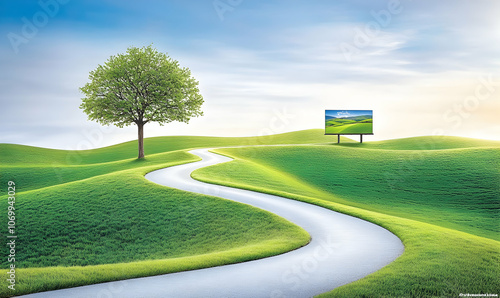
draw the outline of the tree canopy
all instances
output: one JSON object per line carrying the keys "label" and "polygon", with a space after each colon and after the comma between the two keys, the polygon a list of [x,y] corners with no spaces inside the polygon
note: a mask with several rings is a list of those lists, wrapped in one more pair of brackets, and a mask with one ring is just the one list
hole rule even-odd
{"label": "tree canopy", "polygon": [[193,78],[189,69],[181,67],[178,62],[167,55],[158,51],[150,45],[142,48],[132,47],[128,48],[125,54],[119,54],[112,56],[102,65],[98,65],[96,69],[90,72],[89,77],[90,82],[86,83],[80,90],[85,96],[80,107],[87,114],[89,119],[105,125],[111,124],[122,127],[135,123],[138,127],[139,158],[144,158],[143,135],[143,126],[150,122],[157,122],[161,125],[174,121],[188,123],[191,118],[203,115],[201,108],[203,99],[198,87],[198,81]]}

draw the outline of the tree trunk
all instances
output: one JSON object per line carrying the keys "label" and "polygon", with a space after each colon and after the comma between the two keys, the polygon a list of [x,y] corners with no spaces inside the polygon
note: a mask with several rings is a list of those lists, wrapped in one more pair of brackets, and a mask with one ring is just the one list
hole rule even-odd
{"label": "tree trunk", "polygon": [[144,136],[143,131],[144,123],[139,123],[141,122],[137,123],[138,129],[138,159],[143,159],[144,157],[144,147],[143,140]]}

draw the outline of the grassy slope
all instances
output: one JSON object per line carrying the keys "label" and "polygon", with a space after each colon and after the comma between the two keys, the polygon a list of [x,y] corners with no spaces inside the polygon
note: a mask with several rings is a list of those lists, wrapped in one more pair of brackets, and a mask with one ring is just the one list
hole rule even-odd
{"label": "grassy slope", "polygon": [[[0,144],[0,179],[3,186],[11,178],[18,183],[18,201],[28,213],[19,214],[19,227],[36,226],[36,231],[26,231],[25,244],[32,249],[43,249],[46,245],[55,249],[56,253],[47,250],[39,261],[48,263],[56,261],[55,255],[63,253],[62,262],[68,262],[78,255],[72,248],[74,241],[76,250],[85,250],[95,255],[88,260],[76,257],[74,261],[80,264],[98,264],[105,263],[97,256],[107,248],[113,249],[117,256],[110,256],[118,263],[120,257],[130,263],[121,263],[84,266],[33,268],[19,270],[17,294],[120,279],[179,271],[219,265],[262,257],[295,247],[309,238],[299,230],[294,231],[278,218],[268,217],[254,210],[242,209],[210,197],[196,196],[184,201],[185,195],[181,192],[160,187],[145,181],[142,176],[145,172],[173,164],[187,162],[196,158],[182,152],[160,153],[185,148],[259,144],[320,143],[336,141],[330,136],[324,136],[324,130],[313,130],[267,137],[243,138],[168,137],[146,139],[146,151],[150,154],[145,162],[135,161],[136,143],[132,142],[90,151],[69,151],[45,149],[14,145]],[[185,256],[187,242],[163,251],[154,251],[160,242],[152,242],[143,257],[131,257],[126,251],[140,250],[142,246],[129,240],[143,235],[143,231],[133,230],[139,224],[143,224],[153,231],[148,237],[160,236],[167,240],[190,235],[192,228],[196,231],[195,240],[188,244],[197,247],[191,256]],[[317,198],[326,192],[313,185],[302,184],[300,179],[285,172],[269,171],[269,166],[248,162],[256,173],[267,175],[266,180],[275,189],[288,184],[286,196],[302,192],[305,196],[313,194]],[[225,215],[220,222],[213,222],[200,207],[199,200],[203,200],[211,208],[216,208]],[[217,234],[212,227],[216,225],[226,229],[235,222],[244,222],[237,233],[223,232],[219,235],[228,235],[227,239],[215,239]],[[82,224],[88,229],[76,232],[76,239],[84,239],[75,243],[75,234],[70,232],[55,219],[65,220],[73,216],[68,225],[77,228]],[[48,241],[39,246],[39,235],[58,237],[66,246]],[[93,251],[90,245],[103,234],[112,239],[109,244],[101,243]],[[127,213],[137,202],[137,197],[143,205],[135,214]],[[271,233],[280,227],[285,227],[283,238]],[[410,262],[430,262],[425,256],[418,259],[410,256]],[[178,211],[174,213],[159,212],[162,205]],[[483,255],[473,272],[485,262],[492,261]],[[150,222],[140,217],[145,212],[156,221]],[[470,247],[487,246],[481,239]],[[120,190],[113,196],[109,196],[109,185],[113,185],[113,191]],[[253,150],[246,153],[255,158],[259,151]],[[0,200],[0,209],[5,207],[5,195]],[[245,228],[249,228],[243,239],[239,233]],[[247,235],[253,240],[252,244],[245,245]],[[5,286],[1,287],[0,296],[6,296]],[[378,215],[372,220],[385,224]],[[270,238],[258,238],[270,231]],[[381,279],[376,276],[371,282],[377,284]],[[253,175],[255,183],[259,182],[259,175]],[[187,219],[194,225],[183,226]],[[341,145],[345,146],[349,140],[343,139]],[[102,201],[98,199],[107,196],[110,200]],[[119,204],[114,204],[116,197],[120,197]],[[170,227],[174,228],[175,233],[168,233]],[[269,220],[262,226],[262,218]],[[441,258],[448,258],[448,254],[441,254]],[[131,228],[122,229],[122,223]],[[408,280],[404,278],[399,283],[404,284]],[[38,262],[32,258],[27,258],[31,262]],[[419,248],[418,253],[427,251]],[[260,234],[254,230],[261,228]],[[423,276],[416,274],[417,280]],[[467,278],[458,281],[468,282]],[[323,200],[317,204],[326,204]],[[213,247],[218,250],[206,249]]]}
{"label": "grassy slope", "polygon": [[[302,182],[329,193],[333,193],[349,202],[349,205],[392,215],[401,216],[456,229],[478,235],[500,240],[499,226],[500,188],[498,182],[500,178],[500,148],[479,148],[421,151],[409,151],[361,149],[354,150],[349,148],[328,146],[294,147],[287,146],[279,148],[259,148],[229,149],[223,152],[236,152],[239,158],[250,159],[258,164],[268,166],[297,176]],[[239,171],[240,164],[221,165],[227,173],[235,168]],[[236,174],[232,174],[233,182],[241,182]]]}
{"label": "grassy slope", "polygon": [[[272,144],[292,144],[323,143],[332,141],[332,136],[325,136],[323,130],[317,129],[270,136],[241,138],[194,137],[178,136],[149,138],[145,139],[145,147],[147,159],[144,163],[136,161],[137,149],[137,143],[134,141],[98,149],[83,151],[69,151],[40,148],[20,145],[0,144],[0,170],[6,175],[0,175],[0,185],[5,185],[10,177],[16,177],[18,184],[22,186],[23,191],[31,190],[53,185],[57,185],[126,169],[142,167],[146,165],[158,164],[162,162],[163,156],[158,153],[194,148]],[[343,138],[341,142],[349,142],[349,138]]]}
{"label": "grassy slope", "polygon": [[[126,159],[135,159],[137,156],[137,140],[97,149],[78,151],[57,150],[10,144],[0,144],[0,165],[27,166],[39,165],[50,166],[59,166],[92,164],[119,161]],[[148,155],[190,148],[198,148],[232,146],[263,145],[274,144],[299,144],[322,143],[330,142],[334,141],[331,136],[325,136],[323,129],[314,129],[267,136],[249,137],[210,137],[188,136],[175,136],[147,138],[144,140],[145,152]]]}
{"label": "grassy slope", "polygon": [[373,131],[373,127],[372,123],[353,123],[335,127],[326,127],[326,133],[334,134],[337,133],[351,134],[360,133],[370,133]]}
{"label": "grassy slope", "polygon": [[453,149],[475,148],[490,147],[500,147],[500,141],[496,141],[446,136],[424,136],[422,137],[415,137],[373,142],[363,143],[362,144],[354,142],[348,143],[341,143],[340,146],[352,147],[356,147],[368,149],[407,150],[430,150]]}
{"label": "grassy slope", "polygon": [[[18,222],[19,228],[18,255],[23,268],[35,267],[109,264],[134,261],[181,257],[231,249],[272,239],[293,239],[297,231],[268,214],[243,205],[208,197],[165,188],[145,180],[133,171],[120,171],[118,180],[117,174],[109,174],[62,186],[48,188],[19,195],[17,206],[20,213]],[[82,197],[82,188],[89,190],[92,194]],[[54,197],[61,197],[65,200],[54,200]],[[94,187],[102,184],[106,187]]]}
{"label": "grassy slope", "polygon": [[[418,153],[413,151],[350,149],[340,146],[330,146],[255,148],[250,156],[246,148],[216,150],[238,159],[234,162],[199,170],[193,174],[198,179],[227,184],[229,175],[232,186],[258,190],[302,200],[367,219],[389,229],[401,238],[405,245],[405,253],[395,262],[362,280],[340,288],[327,295],[344,297],[411,296],[423,297],[436,296],[456,296],[460,293],[498,293],[500,289],[498,277],[500,273],[499,262],[500,242],[472,234],[498,238],[498,210],[499,196],[498,181],[500,174],[498,163],[500,150],[497,142],[452,138],[428,139],[437,148],[456,148],[462,146],[471,148]],[[383,171],[393,171],[397,174],[410,173],[394,187],[379,177]],[[406,150],[421,143],[423,138],[401,140],[401,149]],[[456,222],[451,225],[467,233],[439,226],[451,226],[438,217],[437,213]],[[447,189],[460,204],[450,200],[440,203]],[[383,141],[373,145],[367,143],[365,148],[384,147]],[[384,145],[395,150],[398,146],[395,140]],[[398,166],[403,159],[406,169],[403,173]],[[426,210],[416,217],[415,211]],[[494,145],[498,148],[477,148]],[[397,198],[404,198],[404,203],[398,202]],[[342,188],[342,196],[337,195]],[[447,209],[446,213],[439,209]]]}
{"label": "grassy slope", "polygon": [[[18,195],[17,207],[20,211],[18,223],[18,265],[24,269],[18,270],[19,284],[16,294],[74,286],[119,279],[152,275],[221,265],[254,259],[293,249],[307,243],[309,237],[305,232],[282,219],[257,209],[223,200],[162,187],[145,180],[141,175],[150,168],[135,170],[126,170],[60,186],[55,186]],[[52,266],[44,268],[26,268],[42,266]],[[63,200],[53,200],[59,196]],[[75,266],[89,265],[84,267],[68,267]]]}
{"label": "grassy slope", "polygon": [[[112,280],[192,269],[238,262],[276,254],[296,248],[308,242],[309,236],[303,230],[276,216],[248,206],[206,196],[194,195],[156,185],[145,180],[142,175],[151,170],[196,160],[195,156],[176,150],[198,147],[299,143],[307,142],[320,143],[331,139],[324,136],[322,129],[264,137],[240,138],[169,137],[146,139],[146,149],[149,154],[145,161],[135,161],[136,143],[132,142],[85,152],[44,149],[18,145],[0,144],[0,179],[3,186],[10,180],[16,181],[17,232],[19,237],[16,255],[19,279],[16,295],[26,293]],[[0,209],[7,209],[7,200],[4,194],[0,199]],[[0,296],[9,296],[4,280],[0,289]],[[7,227],[6,219],[2,217],[0,224]],[[57,266],[86,266],[84,267],[52,267]],[[8,264],[2,260],[2,268]]]}

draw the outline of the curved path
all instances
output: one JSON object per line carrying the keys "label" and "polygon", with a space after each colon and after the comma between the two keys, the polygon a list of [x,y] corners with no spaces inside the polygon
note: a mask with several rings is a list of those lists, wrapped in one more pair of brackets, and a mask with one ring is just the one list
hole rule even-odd
{"label": "curved path", "polygon": [[190,178],[190,173],[196,169],[232,160],[229,158],[208,152],[209,148],[189,151],[201,157],[202,161],[166,168],[146,174],[147,179],[159,184],[192,192],[212,195],[254,206],[274,213],[304,228],[312,237],[311,242],[302,248],[276,256],[238,264],[170,274],[105,283],[29,295],[25,297],[199,297],[311,297],[359,279],[387,265],[403,253],[404,248],[399,238],[388,231],[372,223],[310,204],[275,196],[250,191],[203,183]]}

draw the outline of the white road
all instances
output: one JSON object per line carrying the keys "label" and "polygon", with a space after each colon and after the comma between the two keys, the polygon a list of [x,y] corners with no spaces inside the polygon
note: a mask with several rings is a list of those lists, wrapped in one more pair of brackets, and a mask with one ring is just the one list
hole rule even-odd
{"label": "white road", "polygon": [[52,298],[85,297],[127,298],[152,297],[311,297],[357,280],[380,269],[393,261],[403,253],[404,247],[399,238],[387,230],[369,222],[310,204],[261,193],[202,183],[191,178],[190,173],[196,169],[224,162],[230,161],[230,158],[208,152],[209,149],[197,149],[190,152],[202,157],[202,161],[166,168],[146,174],[147,179],[159,184],[188,191],[215,196],[254,206],[276,214],[303,228],[310,234],[312,239],[309,244],[299,249],[273,257],[237,264],[191,271],[105,283],[28,295],[22,297],[48,297]]}

